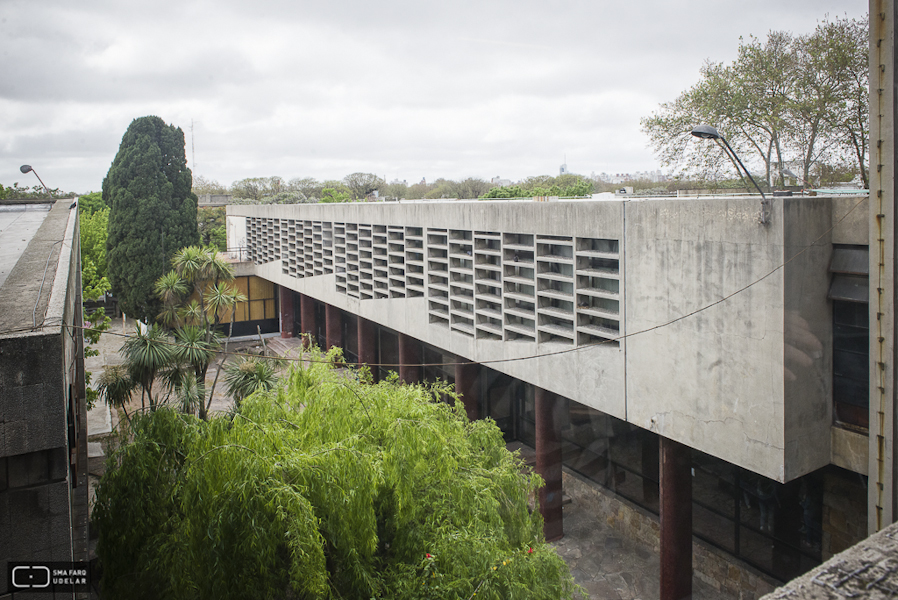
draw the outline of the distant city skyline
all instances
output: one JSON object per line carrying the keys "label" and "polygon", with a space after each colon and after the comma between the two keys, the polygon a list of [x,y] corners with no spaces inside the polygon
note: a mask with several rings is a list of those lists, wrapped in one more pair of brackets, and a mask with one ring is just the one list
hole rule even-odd
{"label": "distant city skyline", "polygon": [[[835,0],[757,1],[749,12],[737,1],[693,0],[686,4],[650,0],[640,3],[598,3],[575,0],[559,5],[502,0],[485,4],[464,0],[446,6],[396,0],[373,4],[352,0],[286,3],[264,0],[251,7],[235,0],[161,0],[153,5],[7,0],[0,4],[0,65],[5,75],[0,85],[0,184],[34,185],[34,175],[19,173],[20,164],[32,164],[49,187],[78,192],[98,190],[131,120],[153,114],[184,129],[189,167],[198,175],[227,184],[248,177],[339,179],[353,172],[371,172],[390,180],[501,178],[515,181],[534,175],[558,175],[561,163],[572,173],[653,171],[659,168],[638,121],[694,84],[705,60],[728,62],[735,59],[740,37],[765,37],[770,29],[809,33],[825,15],[866,18],[866,4]],[[693,21],[715,24],[697,35]]]}

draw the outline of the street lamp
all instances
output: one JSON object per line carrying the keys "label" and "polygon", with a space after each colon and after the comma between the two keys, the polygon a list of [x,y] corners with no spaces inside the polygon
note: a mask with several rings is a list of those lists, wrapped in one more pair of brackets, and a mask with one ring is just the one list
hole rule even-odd
{"label": "street lamp", "polygon": [[712,139],[719,144],[721,140],[725,146],[724,150],[729,152],[729,154],[742,169],[754,185],[762,197],[759,219],[760,223],[766,225],[770,224],[770,204],[763,192],[727,141],[714,127],[707,125],[698,125],[692,129],[691,134],[702,139]]}
{"label": "street lamp", "polygon": [[53,197],[50,191],[47,187],[33,168],[29,165],[21,165],[20,170],[23,174],[27,174],[29,172],[33,172],[43,187],[48,196]]}

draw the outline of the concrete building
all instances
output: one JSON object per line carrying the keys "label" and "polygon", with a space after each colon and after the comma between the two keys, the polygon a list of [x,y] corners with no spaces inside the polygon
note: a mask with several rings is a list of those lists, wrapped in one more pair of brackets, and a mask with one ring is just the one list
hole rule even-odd
{"label": "concrete building", "polygon": [[510,441],[534,450],[536,468],[547,482],[540,501],[549,540],[563,535],[562,492],[595,493],[612,514],[631,535],[652,537],[662,550],[662,586],[666,555],[696,556],[695,575],[719,581],[713,570],[734,568],[743,591],[764,591],[805,571],[867,536],[868,402],[867,291],[868,197],[814,197],[773,198],[771,224],[759,224],[759,198],[733,197],[555,202],[493,201],[228,207],[229,248],[245,239],[249,273],[278,285],[281,335],[309,334],[322,346],[341,345],[350,361],[376,365],[379,373],[395,370],[405,382],[439,378],[455,382],[471,418],[493,417]]}
{"label": "concrete building", "polygon": [[77,210],[69,199],[50,204],[0,204],[0,387],[0,573],[0,598],[9,592],[6,567],[9,561],[88,561],[87,435],[83,354],[79,227]]}

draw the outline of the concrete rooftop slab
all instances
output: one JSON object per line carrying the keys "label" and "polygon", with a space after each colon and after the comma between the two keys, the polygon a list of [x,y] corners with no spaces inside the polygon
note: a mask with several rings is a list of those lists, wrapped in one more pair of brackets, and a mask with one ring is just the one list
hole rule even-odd
{"label": "concrete rooftop slab", "polygon": [[[40,326],[48,309],[62,246],[66,236],[70,216],[75,209],[71,207],[72,199],[62,199],[50,205],[49,212],[43,207],[17,215],[14,210],[2,214],[10,215],[6,227],[0,235],[6,235],[10,247],[28,244],[23,248],[19,248],[13,256],[12,249],[6,260],[14,261],[0,286],[0,332],[7,333],[27,331]],[[0,205],[0,208],[18,208],[12,205]],[[22,229],[27,225],[29,231],[27,236]],[[34,223],[39,216],[40,222]]]}
{"label": "concrete rooftop slab", "polygon": [[0,287],[2,287],[8,276],[51,209],[52,204],[25,204],[23,205],[0,205]]}

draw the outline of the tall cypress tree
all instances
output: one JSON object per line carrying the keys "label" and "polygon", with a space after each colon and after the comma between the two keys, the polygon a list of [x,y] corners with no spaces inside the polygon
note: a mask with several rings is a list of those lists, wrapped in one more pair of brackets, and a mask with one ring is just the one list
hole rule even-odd
{"label": "tall cypress tree", "polygon": [[103,199],[110,208],[107,244],[107,266],[110,283],[123,311],[135,317],[153,319],[162,307],[153,290],[154,282],[169,269],[171,257],[181,248],[199,243],[197,224],[197,196],[191,192],[192,174],[186,165],[183,131],[155,116],[136,118],[124,134],[119,150],[103,182]]}

